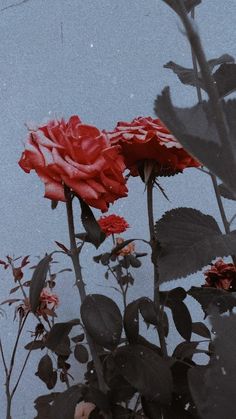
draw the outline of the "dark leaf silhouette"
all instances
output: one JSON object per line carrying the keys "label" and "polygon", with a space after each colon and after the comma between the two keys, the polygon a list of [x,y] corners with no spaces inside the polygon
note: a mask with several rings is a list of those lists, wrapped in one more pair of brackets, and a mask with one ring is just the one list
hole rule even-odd
{"label": "dark leaf silhouette", "polygon": [[124,327],[126,335],[130,343],[138,342],[139,336],[139,312],[140,312],[145,322],[149,324],[157,325],[157,315],[155,310],[154,303],[149,299],[145,297],[142,297],[128,304],[125,310],[124,317]]}
{"label": "dark leaf silhouette", "polygon": [[85,336],[84,333],[82,333],[80,334],[75,336],[70,339],[75,343],[81,342],[83,341]]}
{"label": "dark leaf silhouette", "polygon": [[[219,95],[222,97],[228,94],[236,88],[236,76],[235,72],[236,66],[235,64],[228,64],[230,63],[234,63],[234,58],[228,54],[224,54],[218,58],[212,59],[208,61],[208,66],[211,72],[214,68],[214,67],[222,64],[216,71],[213,76],[215,80]],[[201,71],[197,72],[197,78],[193,69],[183,67],[171,61],[164,65],[164,67],[172,70],[178,77],[183,84],[190,85],[194,87],[198,86],[206,91],[201,75]]]}
{"label": "dark leaf silhouette", "polygon": [[29,300],[32,312],[36,312],[39,302],[40,295],[42,290],[44,287],[49,267],[49,265],[52,259],[51,255],[46,255],[38,264],[35,269],[31,280],[29,292]]}
{"label": "dark leaf silhouette", "polygon": [[192,325],[192,332],[207,339],[211,339],[211,334],[208,328],[204,323],[200,322],[193,322]]}
{"label": "dark leaf silhouette", "polygon": [[[195,7],[201,3],[201,0],[184,0],[183,2],[187,12],[189,12]],[[166,4],[170,6],[176,13],[179,13],[178,1],[174,0],[163,0]]]}
{"label": "dark leaf silhouette", "polygon": [[96,248],[98,248],[103,241],[105,240],[106,236],[104,232],[101,229],[93,214],[93,213],[89,206],[80,198],[79,199],[81,207],[81,220],[89,239],[91,243],[93,243]]}
{"label": "dark leaf silhouette", "polygon": [[29,343],[25,345],[25,349],[28,350],[32,350],[41,349],[45,346],[43,341],[41,340],[35,340],[31,342],[29,342]]}
{"label": "dark leaf silhouette", "polygon": [[220,178],[227,187],[236,195],[236,185],[235,181],[236,175],[236,153],[235,146],[236,126],[235,122],[236,108],[236,100],[221,101],[221,105],[229,128],[229,133],[228,137],[230,145],[226,147],[221,142],[214,121],[214,116],[212,113],[212,109],[209,103],[205,101],[196,105],[191,108],[178,108],[173,106],[170,97],[169,88],[165,88],[160,96],[157,97],[155,104],[155,112],[173,134],[187,151],[194,156],[213,173]]}
{"label": "dark leaf silhouette", "polygon": [[172,305],[171,311],[172,309],[172,314],[175,325],[176,328],[179,333],[186,341],[190,341],[192,332],[192,321],[191,316],[187,307],[183,302],[179,302],[179,303],[173,306]]}
{"label": "dark leaf silhouette", "polygon": [[236,299],[233,294],[223,290],[209,287],[193,287],[188,291],[189,296],[190,295],[201,304],[201,305],[206,317],[212,309],[212,306],[216,306],[220,313],[225,313],[223,312],[231,311],[236,305]]}
{"label": "dark leaf silhouette", "polygon": [[213,328],[215,332],[214,347],[214,354],[208,367],[195,367],[189,371],[189,377],[190,389],[200,415],[206,419],[234,418],[235,414],[235,407],[234,402],[236,395],[235,383],[236,377],[236,365],[235,361],[236,341],[236,315],[231,315],[230,317],[224,316],[214,315],[211,320]]}
{"label": "dark leaf silhouette", "polygon": [[64,392],[57,395],[54,400],[51,409],[51,419],[74,419],[75,409],[77,404],[80,400],[82,396],[82,386],[76,385],[74,385]]}
{"label": "dark leaf silhouette", "polygon": [[83,345],[81,344],[77,344],[75,347],[74,351],[74,355],[78,362],[83,363],[87,363],[89,356],[87,348]]}
{"label": "dark leaf silhouette", "polygon": [[198,352],[197,349],[199,342],[190,342],[184,341],[186,342],[180,342],[182,343],[178,344],[173,353],[173,357],[179,359],[183,359],[188,358],[186,359],[191,359],[194,354]]}
{"label": "dark leaf silhouette", "polygon": [[124,378],[144,396],[150,400],[157,400],[163,403],[169,403],[171,399],[172,389],[173,387],[172,378],[168,362],[151,349],[139,344],[130,345],[117,349],[114,355],[115,362]]}
{"label": "dark leaf silhouette", "polygon": [[88,332],[95,341],[96,343],[109,349],[113,348],[119,343],[122,330],[122,317],[119,309],[115,302],[109,298],[103,295],[97,294],[91,294],[86,297],[81,306],[81,314],[82,320]]}
{"label": "dark leaf silhouette", "polygon": [[227,199],[234,200],[236,200],[236,196],[223,184],[219,184],[218,187],[219,191],[221,195],[222,196]]}
{"label": "dark leaf silhouette", "polygon": [[225,63],[220,66],[216,71],[213,76],[215,82],[217,87],[218,91],[220,97],[223,97],[231,93],[236,90],[236,64],[227,64]]}
{"label": "dark leaf silhouette", "polygon": [[39,362],[38,367],[38,371],[37,369],[36,375],[47,385],[48,389],[52,389],[55,385],[57,380],[57,372],[53,370],[53,366],[52,361],[49,355],[44,355]]}
{"label": "dark leaf silhouette", "polygon": [[51,209],[53,210],[57,208],[58,203],[59,202],[55,200],[51,200]]}
{"label": "dark leaf silhouette", "polygon": [[53,351],[57,351],[58,347],[69,334],[73,326],[80,324],[80,323],[79,319],[75,319],[67,322],[62,323],[58,323],[53,326],[47,336],[46,342],[45,343],[46,347],[52,350]]}
{"label": "dark leaf silhouette", "polygon": [[218,256],[227,256],[234,253],[236,246],[236,232],[234,231],[229,234],[222,234],[217,223],[213,217],[204,214],[197,210],[190,208],[178,208],[167,212],[156,224],[156,231],[160,246],[158,258],[160,277],[161,282],[183,277],[198,271],[203,267],[207,265]]}

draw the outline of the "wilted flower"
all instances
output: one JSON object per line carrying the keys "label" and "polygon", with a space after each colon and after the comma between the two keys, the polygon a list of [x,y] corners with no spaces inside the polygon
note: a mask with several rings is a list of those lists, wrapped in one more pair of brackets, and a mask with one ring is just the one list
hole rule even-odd
{"label": "wilted flower", "polygon": [[96,408],[95,404],[88,402],[81,401],[81,402],[77,404],[75,412],[74,419],[88,419],[91,412]]}
{"label": "wilted flower", "polygon": [[112,144],[121,146],[126,166],[130,171],[131,175],[136,176],[138,175],[138,167],[145,161],[149,160],[155,163],[153,170],[156,176],[173,175],[180,172],[189,167],[197,167],[201,165],[185,151],[181,145],[168,130],[159,119],[153,119],[150,117],[137,117],[131,122],[118,122],[116,128],[111,132],[107,132],[109,138]]}
{"label": "wilted flower", "polygon": [[232,263],[225,263],[222,259],[218,259],[214,264],[211,264],[211,268],[204,272],[206,283],[202,286],[207,287],[212,287],[227,290],[233,292],[231,291],[236,291],[236,266]]}
{"label": "wilted flower", "polygon": [[66,123],[63,119],[50,121],[47,125],[41,126],[35,131],[31,131],[26,142],[24,151],[19,162],[20,167],[27,173],[34,169],[45,185],[45,197],[53,200],[62,201],[66,200],[64,193],[64,184],[70,188],[88,204],[103,211],[107,211],[109,203],[112,203],[119,198],[127,196],[127,192],[126,181],[122,173],[125,169],[123,158],[120,152],[120,147],[116,145],[112,146],[106,134],[93,126],[83,124],[78,116],[72,116]]}
{"label": "wilted flower", "polygon": [[[44,316],[44,317],[48,315],[52,316],[55,315],[54,310],[58,307],[59,303],[59,299],[57,295],[52,293],[50,289],[48,288],[44,288],[41,293],[40,295],[38,307],[36,311],[36,312],[40,317],[40,315]],[[18,312],[26,314],[31,311],[30,303],[28,298],[25,298],[22,304],[17,308]]]}
{"label": "wilted flower", "polygon": [[110,215],[106,216],[99,217],[101,218],[98,221],[98,223],[105,234],[108,236],[112,234],[118,234],[126,231],[127,228],[129,228],[129,225],[123,217],[113,214]]}
{"label": "wilted flower", "polygon": [[[117,255],[122,256],[127,256],[134,253],[135,249],[135,244],[132,242],[123,247],[120,251],[116,252]],[[125,240],[123,238],[119,237],[117,237],[116,240],[116,245],[118,245],[124,243]]]}

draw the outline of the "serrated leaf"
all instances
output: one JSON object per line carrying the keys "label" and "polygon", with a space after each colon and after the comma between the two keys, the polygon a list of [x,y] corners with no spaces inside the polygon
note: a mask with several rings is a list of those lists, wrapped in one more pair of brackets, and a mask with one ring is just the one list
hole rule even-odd
{"label": "serrated leaf", "polygon": [[86,297],[81,306],[81,317],[87,331],[97,344],[109,349],[113,348],[118,345],[121,336],[122,328],[122,317],[119,309],[115,302],[111,299],[103,295],[97,294],[91,294]]}
{"label": "serrated leaf", "polygon": [[[208,61],[208,66],[211,73],[215,66],[222,65],[214,74],[214,76],[218,90],[219,95],[222,97],[234,89],[236,81],[234,77],[235,73],[235,64],[227,64],[230,63],[234,63],[234,58],[228,54],[224,54],[219,57],[212,59]],[[200,70],[195,76],[195,70],[191,68],[186,68],[179,65],[172,61],[171,61],[164,65],[164,68],[171,69],[178,77],[183,84],[190,85],[194,87],[198,86],[206,91],[201,75]]]}
{"label": "serrated leaf", "polygon": [[72,328],[73,327],[81,323],[79,319],[74,319],[76,320],[67,321],[69,322],[58,323],[53,326],[52,327],[47,336],[46,343],[45,341],[45,346],[53,351],[57,351],[58,347],[69,334]]}
{"label": "serrated leaf", "polygon": [[51,419],[74,419],[75,411],[76,406],[82,397],[82,386],[76,385],[74,385],[64,392],[63,393],[59,393],[54,399],[51,409]]}
{"label": "serrated leaf", "polygon": [[138,344],[133,345],[128,345],[122,348],[118,348],[114,354],[114,360],[121,373],[128,382],[140,392],[140,394],[152,400],[157,400],[165,404],[170,402],[172,395],[172,390],[173,386],[171,372],[167,361],[160,356],[155,352],[145,346]]}
{"label": "serrated leaf", "polygon": [[160,281],[163,282],[178,278],[183,277],[196,272],[209,263],[218,256],[227,256],[234,253],[236,246],[236,232],[234,231],[228,234],[222,234],[216,221],[212,216],[206,215],[197,210],[190,208],[178,208],[167,212],[156,224],[156,228],[157,236],[160,246],[158,254],[158,261],[160,277]]}
{"label": "serrated leaf", "polygon": [[93,245],[97,248],[99,247],[101,243],[105,240],[106,236],[106,235],[101,229],[97,221],[94,216],[92,211],[88,205],[80,198],[79,198],[81,209],[81,220],[89,239]]}
{"label": "serrated leaf", "polygon": [[212,309],[212,306],[216,306],[220,313],[225,313],[223,312],[231,311],[236,305],[236,299],[234,295],[236,293],[230,293],[226,291],[220,289],[209,287],[192,287],[187,293],[200,303],[206,317]]}
{"label": "serrated leaf", "polygon": [[35,269],[31,280],[29,292],[29,299],[31,310],[31,311],[35,313],[38,307],[40,295],[42,290],[44,287],[46,280],[49,267],[49,265],[52,259],[51,255],[46,255],[38,264]]}
{"label": "serrated leaf", "polygon": [[80,344],[77,344],[75,347],[74,351],[74,355],[77,361],[81,363],[87,363],[89,358],[88,350],[87,349],[84,345]]}
{"label": "serrated leaf", "polygon": [[165,88],[160,96],[157,97],[155,104],[155,112],[186,150],[196,158],[214,174],[221,179],[230,190],[236,195],[236,185],[235,181],[236,175],[236,148],[235,144],[236,128],[235,120],[236,112],[236,100],[221,101],[221,104],[229,130],[228,138],[229,142],[229,147],[222,145],[216,128],[215,121],[211,106],[208,102],[204,101],[190,108],[178,108],[173,106],[170,97],[169,88]]}

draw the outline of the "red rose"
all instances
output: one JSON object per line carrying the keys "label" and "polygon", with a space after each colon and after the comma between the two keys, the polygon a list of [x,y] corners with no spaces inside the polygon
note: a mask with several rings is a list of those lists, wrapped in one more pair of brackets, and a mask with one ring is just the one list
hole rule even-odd
{"label": "red rose", "polygon": [[118,216],[114,214],[110,214],[112,215],[100,217],[98,221],[100,227],[106,235],[107,236],[111,235],[112,234],[118,234],[126,231],[127,228],[129,228],[129,225],[123,217]]}
{"label": "red rose", "polygon": [[54,200],[65,201],[64,190],[64,184],[68,186],[88,204],[103,211],[107,211],[109,203],[113,203],[116,199],[127,196],[127,189],[125,184],[125,180],[122,174],[125,168],[123,158],[120,154],[120,150],[119,146],[111,146],[106,134],[99,131],[96,127],[82,124],[78,116],[72,116],[67,123],[63,119],[51,121],[46,125],[40,127],[35,131],[31,131],[26,142],[25,149],[19,162],[20,167],[27,173],[34,169],[45,185],[45,197]]}
{"label": "red rose", "polygon": [[201,165],[184,150],[180,143],[179,143],[162,123],[159,119],[153,119],[150,117],[137,117],[130,123],[119,121],[114,131],[107,133],[112,144],[121,146],[126,166],[134,177],[138,175],[137,165],[146,160],[151,160],[156,162],[155,172],[156,176],[171,175],[181,172],[188,167],[197,167]]}
{"label": "red rose", "polygon": [[207,287],[211,287],[218,288],[231,291],[236,291],[236,266],[232,263],[226,263],[221,259],[217,260],[214,264],[213,263],[210,269],[204,272],[206,282],[207,283],[202,286]]}

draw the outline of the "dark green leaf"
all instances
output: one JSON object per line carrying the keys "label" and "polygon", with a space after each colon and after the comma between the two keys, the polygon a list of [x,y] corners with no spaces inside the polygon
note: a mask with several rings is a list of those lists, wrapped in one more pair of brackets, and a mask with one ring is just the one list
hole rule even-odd
{"label": "dark green leaf", "polygon": [[82,334],[77,335],[71,338],[71,340],[75,343],[81,342],[83,341],[85,336],[83,332]]}
{"label": "dark green leaf", "polygon": [[187,307],[183,302],[179,302],[178,304],[172,306],[171,309],[173,318],[175,325],[176,328],[179,333],[186,341],[190,341],[192,332],[192,321],[191,316]]}
{"label": "dark green leaf", "polygon": [[[187,12],[189,12],[195,7],[201,3],[201,0],[184,0],[183,2]],[[166,4],[170,6],[176,13],[179,13],[178,0],[163,0]]]}
{"label": "dark green leaf", "polygon": [[236,185],[235,181],[236,175],[236,153],[235,146],[236,126],[235,122],[236,108],[236,100],[221,101],[221,104],[229,130],[228,141],[229,139],[229,148],[222,145],[216,128],[215,121],[210,103],[204,101],[191,108],[178,108],[173,106],[170,97],[169,88],[165,88],[160,96],[158,96],[155,105],[155,111],[159,117],[187,151],[194,156],[213,173],[222,180],[225,185],[236,195]]}
{"label": "dark green leaf", "polygon": [[221,185],[218,185],[218,188],[221,195],[222,196],[227,199],[234,200],[236,200],[236,196],[223,184],[219,184]]}
{"label": "dark green leaf", "polygon": [[29,300],[32,312],[34,312],[35,313],[38,307],[40,295],[42,290],[44,287],[46,280],[49,267],[49,265],[52,259],[51,255],[46,255],[38,264],[35,269],[31,280],[29,292]]}
{"label": "dark green leaf", "polygon": [[218,91],[220,97],[223,97],[231,93],[236,90],[236,64],[227,64],[225,63],[220,66],[216,71],[213,76],[215,82],[217,87]]}
{"label": "dark green leaf", "polygon": [[88,332],[95,341],[98,344],[109,349],[113,348],[118,345],[121,336],[122,328],[122,317],[119,309],[115,302],[109,298],[103,295],[97,294],[91,294],[86,297],[81,306],[81,316],[84,324]]}
{"label": "dark green leaf", "polygon": [[53,370],[53,366],[52,361],[49,355],[44,355],[39,362],[38,367],[38,371],[37,369],[36,375],[47,385],[48,389],[52,389],[55,385],[57,380],[57,375],[56,371]]}
{"label": "dark green leaf", "polygon": [[57,351],[58,347],[69,334],[73,326],[80,324],[80,320],[79,319],[75,319],[67,322],[62,323],[58,323],[53,326],[49,332],[46,339],[45,346],[53,351]]}
{"label": "dark green leaf", "polygon": [[157,235],[160,245],[158,263],[161,283],[163,282],[181,277],[184,277],[197,271],[209,264],[212,260],[218,256],[227,256],[234,253],[236,246],[236,232],[234,231],[228,234],[222,234],[217,223],[213,217],[204,214],[197,210],[190,208],[178,208],[167,212],[156,224],[156,229]]}
{"label": "dark green leaf", "polygon": [[210,419],[235,418],[235,405],[234,401],[236,396],[236,390],[235,386],[236,376],[236,365],[235,361],[236,343],[236,315],[224,316],[214,315],[211,320],[215,334],[214,345],[214,354],[208,367],[194,368],[189,371],[189,380],[191,392],[198,409],[199,415],[205,419]]}
{"label": "dark green leaf", "polygon": [[93,243],[96,248],[98,248],[103,241],[105,240],[106,236],[104,232],[102,231],[89,206],[80,198],[79,199],[81,207],[81,220],[84,227],[91,243]]}
{"label": "dark green leaf", "polygon": [[82,386],[76,385],[74,385],[64,392],[60,393],[56,396],[52,405],[51,412],[51,419],[74,419],[75,411],[76,406],[82,397]]}
{"label": "dark green leaf", "polygon": [[133,255],[129,255],[129,259],[131,266],[135,268],[139,268],[142,264],[141,261],[140,261]]}
{"label": "dark green leaf", "polygon": [[125,309],[124,316],[124,327],[126,335],[130,343],[132,343],[137,342],[137,341],[139,334],[139,300],[132,301],[134,302],[129,303]]}
{"label": "dark green leaf", "polygon": [[87,349],[84,345],[80,344],[78,344],[77,346],[76,344],[74,351],[74,355],[78,362],[83,363],[87,363],[89,358],[88,350]]}
{"label": "dark green leaf", "polygon": [[180,342],[182,343],[178,344],[173,353],[173,357],[179,359],[184,359],[186,358],[190,360],[196,351],[197,347],[200,342],[190,342],[184,341],[186,342]]}
{"label": "dark green leaf", "polygon": [[[235,77],[233,81],[233,77],[233,68],[234,64],[224,64],[227,63],[234,63],[234,58],[228,54],[224,54],[218,58],[212,59],[208,61],[208,64],[210,71],[213,71],[214,67],[223,64],[214,74],[214,78],[215,76],[218,89],[220,96],[224,96],[223,91],[230,90],[230,88],[233,89],[233,82],[235,83]],[[205,90],[204,83],[201,76],[201,72],[199,71],[196,78],[194,70],[180,66],[172,61],[169,61],[164,67],[172,70],[178,77],[183,84],[190,85],[194,87],[198,86]],[[229,72],[230,72],[229,76],[232,76],[228,79],[231,80],[227,82],[228,76],[227,78]],[[226,82],[228,87],[228,89],[226,87]],[[225,86],[225,89],[222,87]]]}
{"label": "dark green leaf", "polygon": [[172,382],[172,378],[168,362],[152,350],[140,344],[130,345],[120,348],[118,348],[114,354],[114,360],[121,373],[128,382],[140,392],[140,394],[152,400],[157,400],[163,403],[169,403],[171,400],[173,384]]}
{"label": "dark green leaf", "polygon": [[32,350],[41,349],[45,346],[43,341],[41,340],[36,340],[32,341],[25,345],[24,348],[27,350]]}
{"label": "dark green leaf", "polygon": [[207,339],[211,339],[211,334],[209,330],[205,324],[201,322],[196,322],[192,323],[192,333],[194,333]]}
{"label": "dark green leaf", "polygon": [[213,305],[217,308],[221,314],[225,312],[230,311],[236,306],[236,298],[234,297],[234,293],[230,293],[226,291],[220,289],[208,287],[192,287],[187,293],[200,303],[206,317],[211,310]]}

